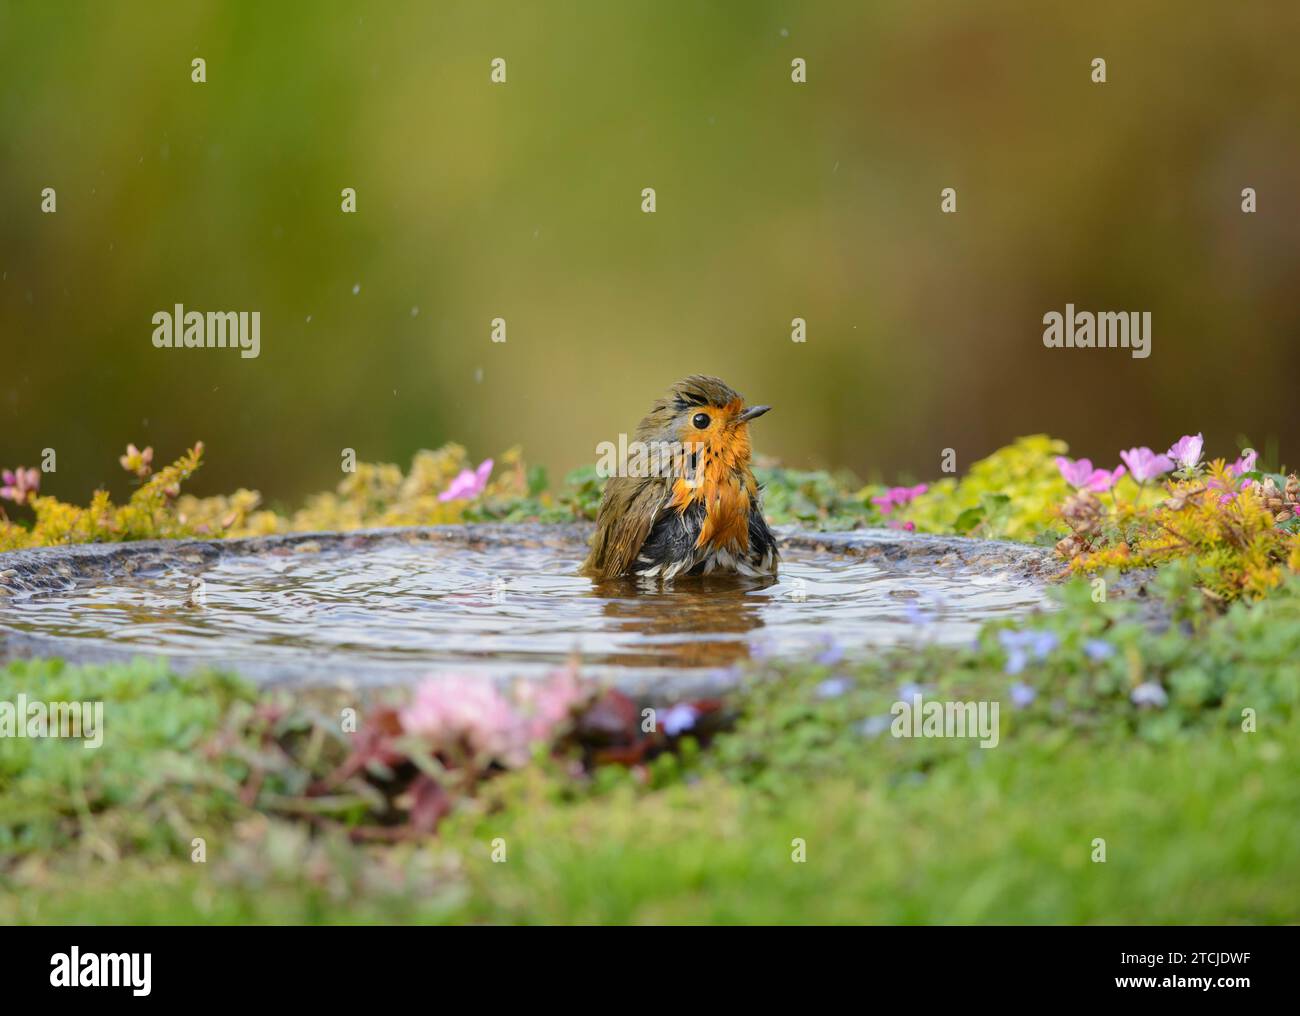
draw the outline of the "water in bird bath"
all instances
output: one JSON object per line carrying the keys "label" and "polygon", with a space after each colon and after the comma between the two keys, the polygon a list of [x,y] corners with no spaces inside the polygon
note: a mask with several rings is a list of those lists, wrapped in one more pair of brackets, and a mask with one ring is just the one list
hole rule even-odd
{"label": "water in bird bath", "polygon": [[401,683],[429,673],[472,673],[489,678],[538,677],[578,653],[586,674],[609,677],[626,690],[647,694],[697,692],[725,685],[734,664],[762,656],[848,655],[904,640],[965,641],[986,618],[1021,615],[1044,604],[1042,554],[1027,548],[875,532],[826,535],[786,534],[780,579],[766,584],[728,579],[679,580],[671,589],[642,589],[629,582],[595,583],[575,573],[586,547],[582,527],[496,526],[395,530],[258,540],[139,544],[0,555],[0,636],[7,656],[58,655],[80,660],[163,655],[179,667],[224,666],[265,682]]}

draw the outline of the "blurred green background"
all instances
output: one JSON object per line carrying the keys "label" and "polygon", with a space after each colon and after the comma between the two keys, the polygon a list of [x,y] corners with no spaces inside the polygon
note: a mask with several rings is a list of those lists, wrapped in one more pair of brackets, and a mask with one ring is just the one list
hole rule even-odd
{"label": "blurred green background", "polygon": [[[281,505],[337,483],[342,447],[364,459],[407,462],[412,451],[457,439],[478,459],[518,442],[553,474],[593,461],[595,444],[630,429],[667,383],[689,372],[712,372],[777,410],[754,427],[757,448],[795,466],[846,466],[866,477],[937,474],[942,448],[957,449],[959,469],[1020,433],[1050,431],[1108,466],[1129,444],[1165,445],[1201,429],[1213,454],[1274,440],[1295,465],[1298,329],[1300,5],[1266,2],[1202,5],[856,2],[76,3],[0,2],[0,465],[35,464],[48,446],[59,458],[43,489],[82,502],[97,485],[128,488],[115,458],[130,440],[168,459],[198,438],[209,446],[198,494],[252,485]],[[197,310],[261,310],[262,355],[153,349],[151,315],[178,302]],[[1043,348],[1041,316],[1070,302],[1085,310],[1151,310],[1154,354]],[[941,188],[958,190],[958,214],[939,214]],[[40,213],[41,188],[57,188],[57,214]],[[357,188],[358,214],[340,212],[340,190]],[[1259,213],[1242,214],[1240,190],[1257,188]],[[507,59],[507,84],[488,81],[493,57]],[[807,59],[808,84],[790,82],[792,58]],[[641,188],[657,188],[658,212],[641,213]],[[492,318],[508,320],[507,343],[489,341]],[[1091,83],[1090,61],[1107,59],[1108,83]],[[790,341],[793,317],[808,320],[807,343]],[[192,58],[207,60],[207,83],[190,82]]]}

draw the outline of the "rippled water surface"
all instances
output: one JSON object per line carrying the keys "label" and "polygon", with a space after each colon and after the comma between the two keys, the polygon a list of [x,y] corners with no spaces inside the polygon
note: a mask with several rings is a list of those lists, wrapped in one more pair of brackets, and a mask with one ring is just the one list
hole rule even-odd
{"label": "rippled water surface", "polygon": [[60,590],[20,591],[0,600],[0,628],[28,635],[10,641],[40,647],[51,637],[89,657],[163,653],[180,665],[209,663],[236,667],[262,680],[352,679],[363,682],[398,680],[433,671],[537,676],[578,651],[587,672],[609,674],[632,688],[681,679],[692,685],[713,681],[734,662],[757,656],[867,652],[873,646],[904,640],[956,641],[971,637],[981,620],[1043,605],[1042,589],[1001,574],[892,568],[869,559],[787,549],[779,581],[763,585],[728,579],[680,580],[671,590],[644,590],[623,582],[596,585],[575,573],[582,549],[575,546],[482,547],[395,542],[350,549],[314,546],[164,565],[110,579],[68,578]]}

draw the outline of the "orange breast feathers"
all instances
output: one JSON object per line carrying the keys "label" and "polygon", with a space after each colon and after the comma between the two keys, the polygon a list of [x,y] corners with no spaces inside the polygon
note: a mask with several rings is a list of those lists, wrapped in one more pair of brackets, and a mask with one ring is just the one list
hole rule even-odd
{"label": "orange breast feathers", "polygon": [[749,513],[757,498],[757,484],[748,466],[750,444],[747,424],[731,425],[720,421],[701,436],[683,435],[685,442],[696,441],[698,459],[693,470],[681,469],[674,483],[670,505],[682,513],[693,503],[702,503],[706,515],[695,545],[700,549],[748,552],[749,543]]}

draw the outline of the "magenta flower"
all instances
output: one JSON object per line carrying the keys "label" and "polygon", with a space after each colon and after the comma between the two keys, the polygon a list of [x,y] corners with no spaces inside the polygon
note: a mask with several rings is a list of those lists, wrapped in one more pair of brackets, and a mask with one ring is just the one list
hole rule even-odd
{"label": "magenta flower", "polygon": [[24,504],[34,499],[39,490],[40,482],[40,472],[35,468],[27,468],[19,467],[15,470],[3,470],[3,486],[0,486],[0,498],[10,500],[20,505]]}
{"label": "magenta flower", "polygon": [[1120,456],[1135,480],[1140,484],[1160,476],[1174,468],[1174,463],[1168,456],[1155,454],[1149,447],[1133,448],[1121,452]]}
{"label": "magenta flower", "polygon": [[872,502],[878,506],[883,514],[890,514],[893,509],[907,504],[928,490],[928,484],[920,484],[913,487],[897,487],[889,488],[885,494],[873,497]]}
{"label": "magenta flower", "polygon": [[1203,435],[1199,432],[1196,436],[1186,435],[1180,438],[1167,452],[1167,456],[1182,469],[1188,471],[1195,469],[1200,462],[1204,444]]}
{"label": "magenta flower", "polygon": [[439,500],[443,502],[460,499],[472,499],[482,494],[486,487],[488,479],[493,467],[493,459],[485,459],[476,470],[463,470],[439,496]]}

